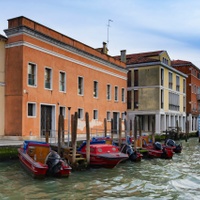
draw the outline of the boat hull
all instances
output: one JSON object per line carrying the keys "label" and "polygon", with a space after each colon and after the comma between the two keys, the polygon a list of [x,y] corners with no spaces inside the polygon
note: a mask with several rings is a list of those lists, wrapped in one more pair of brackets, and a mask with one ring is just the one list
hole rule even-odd
{"label": "boat hull", "polygon": [[160,150],[156,149],[155,148],[152,144],[148,144],[144,147],[142,148],[146,150],[147,150],[148,154],[147,152],[148,157],[153,158],[159,158],[168,159],[172,159],[173,155],[173,150],[170,148],[166,148],[164,147],[161,149]]}
{"label": "boat hull", "polygon": [[19,153],[18,155],[20,162],[23,166],[31,175],[32,176],[35,178],[44,178],[46,176],[48,168],[49,167],[45,164],[40,163],[36,162],[25,153],[24,154],[23,149],[19,148],[21,149],[18,149],[18,153]]}
{"label": "boat hull", "polygon": [[[93,167],[100,167],[109,168],[113,168],[121,162],[128,159],[128,155],[120,152],[118,148],[115,146],[108,144],[90,144],[90,166]],[[82,154],[84,158],[85,157],[86,159],[86,146],[84,146],[80,149],[79,149],[78,153]]]}
{"label": "boat hull", "polygon": [[18,151],[18,155],[20,162],[29,173],[35,178],[43,178],[46,176],[66,177],[70,175],[71,171],[71,167],[65,162],[60,157],[57,153],[57,152],[51,150],[50,146],[48,143],[36,141],[24,141],[24,143],[23,147],[19,148]]}

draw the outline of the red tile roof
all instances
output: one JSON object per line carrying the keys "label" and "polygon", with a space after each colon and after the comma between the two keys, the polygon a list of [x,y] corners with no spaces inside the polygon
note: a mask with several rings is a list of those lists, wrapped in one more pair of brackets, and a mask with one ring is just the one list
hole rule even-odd
{"label": "red tile roof", "polygon": [[[163,52],[165,51],[163,50],[159,50],[161,51],[145,52],[141,53],[131,54],[126,55],[126,63],[127,65],[134,64],[145,63],[152,62],[156,62],[160,60],[158,59],[153,58],[151,57],[158,56]],[[121,56],[115,56],[116,59],[121,60]]]}
{"label": "red tile roof", "polygon": [[190,61],[180,60],[172,60],[171,65],[174,66],[184,66],[189,65],[187,66],[191,65],[189,66],[193,65]]}

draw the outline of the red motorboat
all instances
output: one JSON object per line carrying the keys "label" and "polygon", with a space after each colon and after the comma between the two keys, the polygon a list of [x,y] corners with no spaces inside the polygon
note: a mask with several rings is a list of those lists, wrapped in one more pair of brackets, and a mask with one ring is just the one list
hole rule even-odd
{"label": "red motorboat", "polygon": [[34,178],[42,178],[48,175],[58,176],[61,177],[65,176],[69,176],[70,172],[71,172],[71,168],[67,163],[63,161],[57,153],[57,152],[51,150],[50,146],[49,144],[45,142],[35,141],[24,141],[24,143],[22,147],[18,149],[19,157],[21,163],[25,168]]}
{"label": "red motorboat", "polygon": [[[123,161],[127,159],[128,159],[128,155],[120,152],[118,148],[116,146],[108,144],[102,144],[99,143],[95,144],[90,144],[90,166],[94,167],[98,167],[113,168],[118,164]],[[86,159],[86,142],[84,146],[83,144],[78,150],[78,152],[84,156]]]}
{"label": "red motorboat", "polygon": [[143,145],[143,149],[147,150],[147,156],[153,158],[158,158],[171,159],[173,156],[173,150],[171,148],[167,148],[160,143],[158,142],[153,143],[155,144],[150,143],[146,143]]}

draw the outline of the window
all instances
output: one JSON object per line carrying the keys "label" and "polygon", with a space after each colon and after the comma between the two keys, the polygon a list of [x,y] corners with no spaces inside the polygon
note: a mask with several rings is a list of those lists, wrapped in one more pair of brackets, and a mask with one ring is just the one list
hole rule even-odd
{"label": "window", "polygon": [[125,90],[126,89],[122,88],[122,100],[121,98],[122,102],[125,102]]}
{"label": "window", "polygon": [[186,112],[186,97],[184,95],[183,100],[183,111]]}
{"label": "window", "polygon": [[171,92],[169,92],[169,110],[179,111],[179,95]]}
{"label": "window", "polygon": [[138,86],[138,70],[134,70],[134,86]]}
{"label": "window", "polygon": [[179,76],[176,76],[176,91],[179,91],[180,89],[180,80]]}
{"label": "window", "polygon": [[168,59],[167,59],[163,57],[163,59],[162,59],[164,64],[167,64],[168,66]]}
{"label": "window", "polygon": [[94,86],[93,97],[97,98],[98,96],[98,82],[96,81],[94,81]]}
{"label": "window", "polygon": [[78,115],[78,118],[81,119],[83,119],[83,109],[79,108],[78,110],[78,114],[77,112]]}
{"label": "window", "polygon": [[134,90],[134,108],[137,109],[138,107],[138,90]]}
{"label": "window", "polygon": [[31,117],[36,116],[36,104],[34,103],[28,103],[28,116]]}
{"label": "window", "polygon": [[128,71],[127,85],[129,87],[131,87],[131,80],[132,82],[131,77],[131,70]]}
{"label": "window", "polygon": [[107,88],[107,100],[111,100],[111,87],[108,83]]}
{"label": "window", "polygon": [[109,110],[107,113],[107,117],[106,115],[108,121],[111,121],[111,112]]}
{"label": "window", "polygon": [[118,101],[118,88],[119,87],[115,86],[115,101]]}
{"label": "window", "polygon": [[59,110],[59,114],[62,115],[63,115],[64,119],[66,116],[66,111],[65,107],[60,106]]}
{"label": "window", "polygon": [[172,73],[170,71],[169,73],[169,88],[172,89],[173,85]]}
{"label": "window", "polygon": [[28,63],[28,85],[31,86],[36,86],[36,65],[31,63]]}
{"label": "window", "polygon": [[48,89],[52,89],[52,70],[49,68],[45,68],[45,88]]}
{"label": "window", "polygon": [[59,75],[59,89],[61,92],[65,92],[66,90],[66,76],[65,72],[60,72]]}
{"label": "window", "polygon": [[161,90],[161,109],[165,108],[164,107],[164,92],[165,91]]}
{"label": "window", "polygon": [[161,68],[161,84],[163,87],[164,83],[164,70],[165,69]]}
{"label": "window", "polygon": [[79,95],[83,95],[83,77],[78,77],[78,93]]}
{"label": "window", "polygon": [[97,110],[93,110],[93,119],[97,120],[98,118],[98,111]]}
{"label": "window", "polygon": [[131,109],[132,107],[132,92],[131,91],[127,91],[127,109]]}
{"label": "window", "polygon": [[183,93],[186,93],[186,81],[187,80],[183,79]]}

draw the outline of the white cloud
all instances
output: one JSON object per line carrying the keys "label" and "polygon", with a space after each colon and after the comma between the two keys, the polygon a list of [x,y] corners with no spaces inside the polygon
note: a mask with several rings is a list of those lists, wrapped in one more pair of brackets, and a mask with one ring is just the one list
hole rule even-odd
{"label": "white cloud", "polygon": [[200,51],[200,11],[200,0],[168,0],[164,1],[158,0],[127,0],[123,1],[119,0],[78,0],[74,1],[68,0],[39,0],[32,1],[14,0],[1,1],[1,7],[5,8],[0,11],[0,33],[4,34],[3,30],[7,28],[7,19],[23,15],[31,19],[47,26],[84,43],[94,48],[100,47],[103,41],[107,41],[107,27],[108,19],[114,20],[109,29],[109,54],[114,55],[119,54],[120,50],[126,49],[128,53],[133,53],[145,51],[162,50],[167,50],[171,58],[188,60],[200,67],[200,59],[199,55]]}

